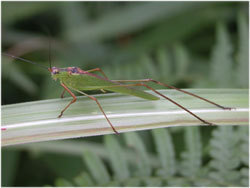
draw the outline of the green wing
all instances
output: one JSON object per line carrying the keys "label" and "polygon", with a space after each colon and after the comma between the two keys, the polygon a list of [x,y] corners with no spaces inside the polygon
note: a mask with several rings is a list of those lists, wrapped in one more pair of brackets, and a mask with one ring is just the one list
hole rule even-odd
{"label": "green wing", "polygon": [[157,97],[141,90],[136,89],[129,87],[115,87],[111,88],[103,88],[106,90],[120,93],[125,94],[131,95],[146,99],[151,100],[159,100],[159,97]]}
{"label": "green wing", "polygon": [[57,78],[67,86],[70,88],[73,88],[79,90],[96,90],[103,89],[114,92],[131,95],[142,98],[150,100],[157,100],[160,98],[146,92],[130,87],[113,87],[111,86],[122,85],[122,84],[113,83],[113,82],[102,78],[97,76],[94,76],[86,74],[73,74],[69,75],[67,72],[61,72],[61,73],[57,75]]}

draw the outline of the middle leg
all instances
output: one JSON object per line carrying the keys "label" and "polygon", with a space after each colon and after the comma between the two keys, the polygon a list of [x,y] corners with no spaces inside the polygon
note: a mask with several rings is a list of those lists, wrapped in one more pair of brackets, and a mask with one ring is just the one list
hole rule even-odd
{"label": "middle leg", "polygon": [[81,91],[74,89],[76,91],[83,95],[88,97],[96,102],[99,108],[103,114],[105,118],[108,122],[112,129],[116,134],[119,134],[114,127],[107,116],[99,102],[96,98],[85,93]]}
{"label": "middle leg", "polygon": [[73,103],[77,100],[76,96],[71,92],[69,88],[67,88],[67,86],[62,83],[61,82],[61,86],[64,88],[64,92],[67,91],[73,98],[71,102],[63,109],[58,117],[58,118],[62,117],[63,114],[66,109]]}

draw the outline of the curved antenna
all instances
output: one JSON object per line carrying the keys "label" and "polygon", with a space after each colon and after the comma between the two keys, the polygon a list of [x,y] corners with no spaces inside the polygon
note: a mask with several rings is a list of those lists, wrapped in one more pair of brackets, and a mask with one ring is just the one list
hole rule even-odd
{"label": "curved antenna", "polygon": [[49,46],[48,56],[49,62],[49,70],[51,71],[52,70],[51,55],[51,40],[52,42],[51,38],[51,34],[50,30],[47,25],[41,25],[41,29],[46,33],[49,39],[48,38]]}
{"label": "curved antenna", "polygon": [[46,33],[47,34],[49,39],[48,38],[49,46],[48,56],[49,62],[49,70],[52,70],[51,55],[51,43],[52,39],[51,41],[52,36],[51,38],[51,33],[48,27],[49,26],[43,25],[42,28]]}
{"label": "curved antenna", "polygon": [[49,69],[47,67],[32,61],[21,58],[7,53],[3,53],[2,51],[2,55],[4,55],[12,58],[17,60],[21,60],[21,61],[35,65],[36,65],[47,70]]}
{"label": "curved antenna", "polygon": [[50,71],[52,69],[51,58],[51,37],[49,37],[49,59]]}

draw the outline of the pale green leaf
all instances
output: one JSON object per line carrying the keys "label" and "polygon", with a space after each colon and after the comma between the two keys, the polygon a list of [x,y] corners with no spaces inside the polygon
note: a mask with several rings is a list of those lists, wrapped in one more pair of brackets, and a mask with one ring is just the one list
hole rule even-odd
{"label": "pale green leaf", "polygon": [[[210,80],[217,84],[214,86],[226,88],[231,86],[233,71],[233,59],[232,55],[233,51],[233,47],[230,40],[230,37],[225,24],[223,23],[218,23],[216,27],[216,43],[213,49],[211,57]],[[222,73],[224,73],[223,75],[222,77]]]}
{"label": "pale green leaf", "polygon": [[175,163],[176,163],[175,159],[175,155],[174,148],[171,136],[168,131],[167,129],[154,129],[156,130],[152,130],[153,137],[155,141],[156,148],[160,162],[161,162],[161,171],[159,171],[160,175],[166,177],[175,175],[176,169]]}
{"label": "pale green leaf", "polygon": [[189,63],[189,59],[187,50],[186,50],[182,44],[178,43],[177,45],[176,43],[174,50],[175,62],[176,78],[180,79],[184,77],[187,73],[187,71]]}
{"label": "pale green leaf", "polygon": [[144,175],[145,176],[149,176],[151,173],[151,168],[149,160],[144,143],[143,144],[142,140],[136,132],[132,132],[124,134],[125,140],[127,145],[133,149],[134,149],[137,155],[138,156],[134,159],[137,161],[136,166],[137,166],[137,170],[136,174]]}
{"label": "pale green leaf", "polygon": [[87,152],[87,151],[83,153],[83,158],[92,176],[93,177],[97,184],[102,185],[108,183],[110,181],[110,177],[108,172],[105,166],[99,157],[95,154],[91,152]]}
{"label": "pale green leaf", "polygon": [[129,169],[128,168],[128,164],[125,157],[124,153],[121,146],[118,142],[119,142],[117,138],[115,136],[111,135],[108,135],[104,137],[104,141],[110,157],[110,161],[112,168],[114,174],[116,179],[121,180],[127,179],[130,175]]}
{"label": "pale green leaf", "polygon": [[199,127],[189,127],[185,128],[185,143],[186,149],[182,154],[182,160],[181,167],[180,171],[184,176],[193,177],[197,176],[201,166],[202,161],[202,145],[200,136]]}
{"label": "pale green leaf", "polygon": [[213,138],[215,139],[211,139],[210,144],[211,148],[210,153],[212,160],[209,165],[213,170],[209,174],[210,178],[214,179],[215,181],[223,183],[226,182],[230,182],[235,183],[239,181],[240,175],[236,170],[240,163],[240,158],[238,154],[239,152],[238,144],[239,140],[237,136],[234,136],[235,132],[234,127],[230,126],[226,127],[218,127],[218,129],[214,130],[213,133]]}
{"label": "pale green leaf", "polygon": [[236,81],[238,85],[245,88],[249,86],[249,34],[247,21],[247,17],[244,14],[240,12],[238,15],[238,22],[237,20],[238,28],[238,49],[237,58],[236,77]]}

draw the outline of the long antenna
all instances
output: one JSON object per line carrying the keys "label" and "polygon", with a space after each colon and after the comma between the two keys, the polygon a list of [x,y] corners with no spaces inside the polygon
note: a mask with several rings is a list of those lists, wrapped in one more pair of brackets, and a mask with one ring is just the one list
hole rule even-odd
{"label": "long antenna", "polygon": [[29,60],[24,59],[10,54],[6,53],[1,52],[3,53],[1,54],[12,58],[17,60],[21,60],[21,61],[35,65],[36,65],[47,70],[49,69],[47,67],[42,65]]}
{"label": "long antenna", "polygon": [[51,33],[48,27],[49,26],[43,25],[42,28],[47,34],[49,39],[49,49],[48,53],[49,63],[50,71],[52,69],[51,56],[51,43],[52,39],[51,41],[52,36],[51,38]]}
{"label": "long antenna", "polygon": [[49,36],[49,59],[50,71],[52,69],[51,60],[51,36]]}

